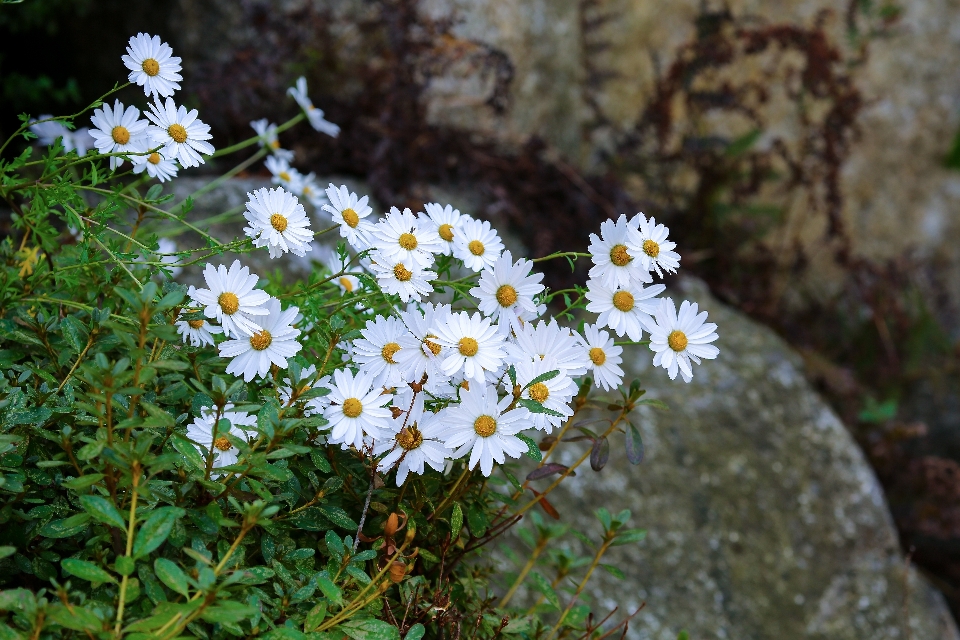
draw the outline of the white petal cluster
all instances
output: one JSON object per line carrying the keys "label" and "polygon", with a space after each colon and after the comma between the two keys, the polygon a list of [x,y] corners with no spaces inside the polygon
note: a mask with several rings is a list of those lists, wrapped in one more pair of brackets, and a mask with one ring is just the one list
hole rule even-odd
{"label": "white petal cluster", "polygon": [[[598,314],[578,330],[545,316],[551,297],[533,260],[513,256],[489,221],[472,218],[449,205],[426,203],[422,211],[393,207],[377,216],[369,197],[332,183],[322,191],[314,174],[303,174],[291,165],[295,154],[280,147],[277,126],[265,118],[251,122],[275,186],[249,192],[245,210],[247,246],[267,249],[271,258],[312,253],[320,265],[306,287],[323,288],[335,299],[315,306],[309,297],[304,304],[306,317],[260,288],[260,278],[237,260],[230,265],[205,265],[206,288],[189,287],[190,306],[175,327],[185,343],[198,350],[215,346],[227,370],[302,416],[324,416],[317,441],[357,450],[400,485],[430,470],[444,474],[449,459],[461,459],[488,477],[496,465],[525,454],[534,443],[524,434],[568,429],[592,381],[603,391],[615,391],[624,381],[624,345],[648,337],[654,365],[689,382],[695,365],[718,356],[716,327],[695,304],[659,297],[666,287],[653,279],[677,271],[680,258],[665,226],[642,214],[604,221],[590,239],[591,266],[586,286],[560,292],[580,296],[567,306]],[[117,102],[96,111],[93,134],[98,151],[130,156],[136,171],[164,181],[212,152],[208,127],[169,96],[179,87],[179,61],[159,39],[139,34],[128,51],[131,76],[154,100],[144,121],[137,110]],[[229,433],[217,433],[215,415],[206,410],[188,429],[189,438],[219,467],[237,462],[236,438],[250,440],[256,419],[227,405],[219,416],[231,424]],[[305,349],[321,314],[334,307],[362,320],[340,334],[328,349]],[[340,131],[311,103],[303,77],[289,90],[314,128],[334,136]],[[343,240],[336,252],[315,242],[310,215],[328,216]],[[34,124],[36,135],[67,137],[66,127],[55,122]]]}

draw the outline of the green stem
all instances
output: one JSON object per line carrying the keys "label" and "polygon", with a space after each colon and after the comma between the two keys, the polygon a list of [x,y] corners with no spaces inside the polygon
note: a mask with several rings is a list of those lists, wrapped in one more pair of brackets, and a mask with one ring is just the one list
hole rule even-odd
{"label": "green stem", "polygon": [[[132,492],[125,553],[126,557],[130,557],[132,553],[132,549],[136,519],[137,494],[137,489],[139,482],[139,463],[134,462],[131,476],[132,480]],[[124,575],[121,582],[116,620],[114,632],[119,639],[123,619],[126,595],[129,579],[128,575]]]}
{"label": "green stem", "polygon": [[496,607],[501,609],[505,608],[534,565],[539,556],[545,548],[548,541],[547,537],[540,537],[529,559],[506,594]]}

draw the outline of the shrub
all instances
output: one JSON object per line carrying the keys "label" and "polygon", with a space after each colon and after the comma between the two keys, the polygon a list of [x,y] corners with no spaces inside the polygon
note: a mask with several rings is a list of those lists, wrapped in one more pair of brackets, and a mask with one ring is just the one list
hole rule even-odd
{"label": "shrub", "polygon": [[[198,114],[174,103],[181,67],[160,38],[137,34],[122,60],[150,100],[149,112],[105,101],[118,86],[79,115],[23,120],[20,130],[0,148],[0,193],[12,211],[14,234],[0,242],[0,523],[0,638],[107,637],[155,638],[248,636],[377,639],[499,634],[605,636],[616,630],[592,620],[580,593],[597,566],[620,573],[599,561],[610,546],[640,541],[643,530],[625,528],[631,513],[596,512],[603,531],[591,557],[543,551],[567,529],[544,523],[533,507],[558,517],[547,496],[586,461],[597,472],[608,462],[613,434],[623,433],[627,458],[638,464],[643,444],[629,414],[646,400],[638,380],[621,391],[623,345],[650,344],[656,365],[689,382],[693,363],[717,356],[715,327],[688,301],[677,309],[653,278],[680,266],[665,227],[641,215],[603,223],[588,253],[556,253],[533,261],[514,258],[488,223],[431,202],[418,214],[393,208],[375,223],[367,198],[331,184],[324,194],[312,176],[298,173],[276,135],[304,121],[334,137],[339,130],[311,103],[303,79],[289,92],[303,111],[279,127],[257,120],[252,139],[217,152]],[[244,236],[225,243],[189,217],[192,199],[174,203],[162,186],[181,171],[259,145],[258,150],[201,192],[264,158],[279,187],[249,193]],[[533,550],[499,602],[490,584],[494,565],[479,551],[529,514],[532,527],[520,533]],[[261,279],[231,255],[262,251],[316,259],[306,280]],[[538,261],[583,257],[594,261],[587,286],[550,292],[533,269]],[[4,155],[17,138],[39,137],[47,151]],[[556,462],[558,447],[565,443],[589,443],[574,465]],[[201,264],[205,286],[184,286],[176,277]],[[528,609],[509,607],[521,587],[540,596]],[[597,323],[568,328],[584,311],[600,313]],[[525,455],[538,463],[521,483],[518,459]],[[315,241],[318,236],[341,236],[335,252]],[[73,129],[74,120],[91,109],[90,129]],[[538,562],[555,568],[553,581],[532,570]],[[202,245],[178,251],[172,236]],[[334,224],[314,233],[311,221],[325,218]],[[599,411],[610,414],[586,424],[582,416]]]}

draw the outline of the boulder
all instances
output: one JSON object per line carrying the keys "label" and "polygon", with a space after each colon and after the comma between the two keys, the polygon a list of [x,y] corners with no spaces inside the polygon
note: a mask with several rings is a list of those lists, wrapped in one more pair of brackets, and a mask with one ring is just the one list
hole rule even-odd
{"label": "boulder", "polygon": [[[669,412],[640,407],[636,420],[646,451],[643,463],[633,467],[624,456],[621,438],[614,438],[609,464],[598,474],[586,468],[567,480],[550,497],[565,523],[596,538],[600,530],[593,510],[602,505],[614,513],[627,507],[634,514],[630,526],[648,529],[644,542],[612,548],[604,560],[625,572],[625,581],[598,570],[587,587],[596,610],[632,611],[646,603],[630,627],[629,637],[674,640],[683,628],[694,638],[810,638],[838,640],[902,638],[949,640],[960,638],[943,598],[904,558],[880,485],[862,453],[836,415],[804,379],[801,359],[776,334],[712,299],[702,283],[683,278],[671,294],[674,299],[696,300],[719,326],[721,356],[696,368],[692,384],[669,380],[664,369],[653,368],[648,350],[628,346],[628,378],[639,377],[648,396],[667,403]],[[570,464],[581,454],[583,443],[566,444],[558,461]]]}

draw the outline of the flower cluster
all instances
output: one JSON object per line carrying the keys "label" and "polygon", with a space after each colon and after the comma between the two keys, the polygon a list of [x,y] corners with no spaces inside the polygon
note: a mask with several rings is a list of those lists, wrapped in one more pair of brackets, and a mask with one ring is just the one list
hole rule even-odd
{"label": "flower cluster", "polygon": [[[551,432],[573,415],[572,401],[588,373],[604,391],[615,389],[623,382],[622,348],[610,333],[639,342],[648,331],[655,364],[690,382],[693,364],[717,355],[715,327],[695,305],[684,301],[678,314],[672,299],[655,297],[666,288],[652,277],[677,270],[679,258],[664,226],[642,215],[603,222],[600,236],[591,235],[590,255],[594,263],[586,289],[580,291],[588,310],[599,314],[596,324],[573,329],[543,316],[549,294],[530,260],[513,256],[490,223],[431,202],[420,213],[394,207],[376,221],[368,198],[332,184],[325,191],[329,203],[322,206],[356,256],[350,259],[345,247],[329,265],[332,275],[326,280],[345,296],[361,291],[361,273],[396,305],[393,315],[372,314],[355,338],[341,343],[342,363],[321,379],[315,365],[286,381],[279,394],[291,406],[305,389],[320,387],[328,393],[311,399],[303,409],[326,419],[325,442],[377,456],[380,471],[397,470],[396,481],[401,485],[409,473],[422,474],[427,466],[440,470],[448,459],[468,457],[468,467],[490,476],[494,464],[525,453],[532,444],[524,430]],[[190,288],[189,295],[208,319],[180,321],[185,342],[215,344],[220,331],[219,355],[230,360],[226,371],[250,380],[269,376],[272,364],[281,369],[300,348],[296,306],[282,309],[280,301],[257,288],[258,278],[237,261],[230,268],[206,266],[207,289]],[[273,258],[288,252],[301,256],[311,249],[310,219],[290,189],[296,180],[281,154],[270,157],[281,186],[249,193],[246,232],[256,247],[266,247]],[[473,285],[451,303],[429,300],[444,284],[437,274],[457,268]],[[196,428],[210,427],[207,418],[198,418]],[[201,443],[214,440],[208,428]]]}

